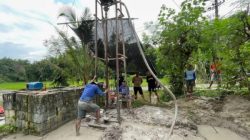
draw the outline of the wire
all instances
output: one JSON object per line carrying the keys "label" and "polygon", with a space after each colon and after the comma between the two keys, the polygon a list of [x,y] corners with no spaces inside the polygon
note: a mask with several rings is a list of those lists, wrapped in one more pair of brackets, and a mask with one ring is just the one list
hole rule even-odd
{"label": "wire", "polygon": [[222,4],[221,2],[221,6],[220,4],[219,7],[226,4],[227,3],[233,1],[231,0],[226,0],[228,1],[225,0]]}
{"label": "wire", "polygon": [[240,6],[240,4],[237,5],[232,9],[221,17],[222,18],[231,13],[232,11]]}
{"label": "wire", "polygon": [[173,1],[175,5],[180,9],[181,9],[179,5],[177,4],[175,0],[172,0],[172,3]]}

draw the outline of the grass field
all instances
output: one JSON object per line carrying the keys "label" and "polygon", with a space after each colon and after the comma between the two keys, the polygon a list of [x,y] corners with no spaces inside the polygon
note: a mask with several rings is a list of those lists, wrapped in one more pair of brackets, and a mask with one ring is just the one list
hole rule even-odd
{"label": "grass field", "polygon": [[[19,90],[26,89],[26,86],[27,82],[3,82],[5,83],[0,83],[0,90]],[[127,78],[128,84],[131,88],[133,85],[132,80],[132,76],[130,76]],[[109,83],[111,88],[115,88],[115,84],[114,79],[110,80]],[[53,87],[53,85],[51,85],[51,82],[43,82],[44,86],[45,84],[47,89],[48,88]],[[143,79],[142,87],[147,87],[147,84],[146,79],[144,76]],[[165,86],[168,82],[167,78],[164,78],[160,79],[163,83]],[[69,82],[71,86],[81,86],[81,84],[83,82],[79,82],[80,84],[80,85],[72,82]],[[102,82],[106,80],[103,79],[99,79],[98,81]]]}
{"label": "grass field", "polygon": [[[27,82],[7,82],[5,83],[0,83],[0,90],[19,90],[26,89],[26,86]],[[52,87],[51,83],[50,85],[51,82],[43,82],[45,86],[46,85],[47,88]]]}
{"label": "grass field", "polygon": [[0,83],[0,90],[16,90],[25,89],[26,87],[26,82],[8,82],[6,83]]}

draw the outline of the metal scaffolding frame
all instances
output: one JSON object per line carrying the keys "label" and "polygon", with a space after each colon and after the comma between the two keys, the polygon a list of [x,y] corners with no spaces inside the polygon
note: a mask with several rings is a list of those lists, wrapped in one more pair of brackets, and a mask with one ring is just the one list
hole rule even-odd
{"label": "metal scaffolding frame", "polygon": [[[145,56],[141,45],[139,41],[139,37],[138,37],[134,28],[131,21],[129,12],[125,4],[120,0],[99,0],[101,1],[96,0],[96,9],[95,13],[96,19],[95,17],[96,26],[97,27],[98,17],[97,5],[99,4],[101,8],[102,12],[101,10],[102,15],[100,20],[102,21],[103,25],[103,31],[106,33],[103,33],[105,41],[104,40],[105,52],[105,60],[106,68],[105,73],[107,85],[108,87],[108,78],[109,80],[108,73],[108,57],[107,59],[108,53],[108,39],[107,34],[108,36],[107,19],[108,21],[107,13],[109,9],[110,6],[115,6],[115,24],[116,30],[115,28],[116,38],[115,40],[116,44],[116,90],[119,95],[119,86],[118,88],[119,82],[119,70],[120,72],[119,63],[119,44],[118,42],[120,37],[122,41],[123,52],[123,56],[126,56],[125,52],[124,37],[123,27],[122,28],[122,33],[120,34],[118,27],[118,20],[120,20],[121,21],[121,25],[122,27],[124,25],[122,23],[122,18],[124,15],[122,12],[122,7],[124,7],[126,11],[128,18],[129,24],[129,28],[133,29],[132,30],[132,33],[135,39],[141,55],[145,64],[147,67],[149,71],[156,80],[163,88],[164,92],[169,94],[173,99],[175,103],[175,111],[173,120],[168,136],[165,138],[168,140],[173,133],[173,129],[176,121],[178,109],[176,98],[172,92],[168,88],[164,86],[161,82],[156,76],[150,67],[147,61]],[[117,110],[117,118],[119,123],[121,123],[120,110],[120,100],[118,97]],[[97,28],[96,28],[96,34],[95,47],[96,53],[97,51]],[[124,57],[124,69],[126,75],[126,60]],[[103,15],[103,8],[105,13],[105,18]],[[107,97],[105,101],[108,101]],[[96,60],[97,58],[97,53],[96,55]],[[119,17],[118,13],[120,13]],[[119,3],[119,8],[118,6]]]}
{"label": "metal scaffolding frame", "polygon": [[[149,65],[143,51],[143,49],[135,30],[128,10],[125,4],[120,0],[95,0],[95,49],[94,47],[95,53],[95,75],[97,75],[98,67],[98,61],[96,60],[100,59],[104,60],[105,64],[105,82],[108,89],[109,85],[109,81],[108,64],[110,60],[115,60],[116,62],[116,91],[119,96],[119,86],[118,88],[119,82],[120,73],[119,62],[121,60],[123,60],[125,76],[125,80],[127,80],[127,70],[126,55],[125,40],[126,34],[125,36],[124,31],[128,32],[128,28],[132,34],[139,49],[139,51],[148,70],[151,74],[156,80],[163,88],[164,93],[167,94],[167,93],[173,98],[175,105],[175,111],[172,123],[170,129],[169,133],[166,138],[168,140],[173,133],[173,129],[177,118],[178,107],[176,98],[172,92],[172,91],[165,87],[157,77]],[[116,36],[115,40],[116,48],[116,53],[115,58],[108,58],[109,43],[108,25],[108,21],[110,20],[112,24],[112,20],[115,20],[115,32]],[[101,22],[102,30],[102,37],[104,45],[104,59],[98,57],[98,45],[97,47],[98,39],[98,27],[99,23],[97,22]],[[121,101],[118,97],[117,110],[117,119],[120,124],[121,122],[121,118],[120,111],[121,105]],[[113,18],[108,18],[108,12],[111,6],[115,6],[115,17]],[[122,54],[119,54],[119,40],[122,44]],[[124,30],[124,19],[128,21],[128,25],[126,30]],[[123,13],[122,8],[125,8],[128,18],[124,18],[124,14]],[[106,103],[105,108],[108,108],[108,96],[106,96]],[[100,11],[100,17],[99,19],[98,10],[98,5],[101,10]],[[121,31],[120,30],[118,21],[120,21]],[[72,22],[67,22],[69,23],[58,23],[61,24],[68,24]],[[120,15],[117,14],[119,13]]]}
{"label": "metal scaffolding frame", "polygon": [[[98,21],[101,21],[103,30],[104,47],[104,51],[105,71],[105,82],[108,89],[109,85],[109,79],[108,66],[109,60],[112,60],[112,59],[113,58],[108,58],[108,51],[109,47],[108,40],[108,20],[110,20],[110,18],[108,18],[108,12],[111,6],[115,6],[115,18],[111,18],[111,20],[115,20],[115,32],[116,38],[115,36],[116,52],[115,59],[113,59],[114,60],[116,61],[116,92],[119,96],[119,79],[120,75],[119,60],[123,60],[124,65],[125,79],[127,78],[126,73],[126,62],[125,45],[124,40],[123,25],[122,20],[123,16],[122,10],[122,6],[114,1],[110,0],[96,0],[95,5],[95,26],[96,24],[95,33],[95,73],[97,73],[97,65],[98,53],[97,55],[98,49],[97,42],[98,38],[97,33],[98,35],[98,30],[97,25],[98,27]],[[117,119],[120,124],[121,122],[120,110],[121,106],[121,101],[118,95],[117,104]],[[123,49],[122,50],[123,52],[121,57],[120,58],[119,49],[119,40],[120,42],[121,40]],[[100,7],[101,11],[101,15],[99,18],[98,11],[98,6]],[[106,96],[106,106],[104,107],[108,108],[108,96]],[[120,20],[120,25],[122,29],[122,32],[120,33],[118,20]]]}

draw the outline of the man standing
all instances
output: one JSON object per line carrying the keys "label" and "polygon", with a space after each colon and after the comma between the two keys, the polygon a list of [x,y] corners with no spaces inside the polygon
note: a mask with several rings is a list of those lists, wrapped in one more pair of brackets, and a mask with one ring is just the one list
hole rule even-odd
{"label": "man standing", "polygon": [[146,78],[147,79],[148,87],[149,94],[150,104],[151,102],[151,95],[153,91],[157,97],[157,101],[159,102],[159,97],[157,93],[156,88],[157,83],[155,79],[151,74],[149,71]]}
{"label": "man standing", "polygon": [[192,99],[193,89],[193,88],[195,85],[196,75],[192,65],[190,64],[188,64],[187,70],[185,72],[185,76],[187,91],[187,97],[190,97],[188,98]]}
{"label": "man standing", "polygon": [[141,85],[143,81],[144,80],[140,77],[138,71],[135,76],[132,78],[132,82],[134,85],[134,89],[135,99],[137,99],[137,93],[138,91],[144,100],[145,100],[144,97]]}
{"label": "man standing", "polygon": [[220,87],[221,81],[221,73],[220,66],[221,68],[221,63],[220,63],[218,58],[215,58],[213,62],[210,66],[210,71],[211,75],[210,84],[208,88],[212,88],[211,87],[215,80],[216,81],[218,82],[218,87]]}
{"label": "man standing", "polygon": [[91,84],[87,84],[82,92],[82,94],[78,102],[78,114],[76,122],[76,133],[77,137],[80,133],[79,132],[81,123],[81,119],[85,118],[87,112],[96,112],[96,122],[98,122],[100,117],[100,107],[96,104],[91,101],[94,99],[95,95],[105,96],[106,91],[107,93],[107,88],[105,91],[105,93],[103,92],[101,90],[95,82],[94,83],[95,78],[95,76],[90,83]]}

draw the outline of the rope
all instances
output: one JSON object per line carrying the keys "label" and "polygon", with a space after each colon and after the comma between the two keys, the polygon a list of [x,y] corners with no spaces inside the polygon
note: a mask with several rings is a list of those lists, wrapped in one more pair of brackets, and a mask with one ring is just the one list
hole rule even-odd
{"label": "rope", "polygon": [[131,27],[133,33],[136,39],[138,48],[139,48],[140,52],[141,55],[144,61],[144,62],[148,69],[151,74],[161,86],[162,88],[163,86],[163,90],[170,94],[170,95],[173,99],[175,104],[175,111],[174,116],[170,129],[168,136],[166,139],[169,140],[170,136],[173,134],[173,130],[177,117],[178,107],[176,98],[172,92],[171,90],[164,86],[161,82],[156,76],[153,72],[148,63],[146,59],[140,43],[139,44],[139,39],[137,35],[134,27],[133,26],[132,21],[131,21],[129,12],[127,7],[124,3],[120,1],[116,1],[116,3],[119,3],[125,7],[128,17],[128,20]]}

